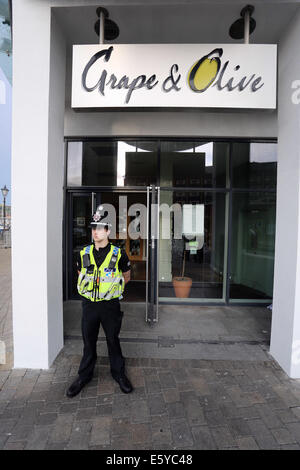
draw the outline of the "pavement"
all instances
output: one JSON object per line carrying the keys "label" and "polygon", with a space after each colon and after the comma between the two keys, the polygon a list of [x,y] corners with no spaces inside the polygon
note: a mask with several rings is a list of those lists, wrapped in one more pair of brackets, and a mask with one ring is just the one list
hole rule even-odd
{"label": "pavement", "polygon": [[[81,449],[94,450],[134,450],[143,449],[156,450],[223,449],[242,450],[273,449],[283,450],[300,448],[300,380],[290,379],[268,353],[268,344],[270,332],[270,312],[260,308],[220,307],[190,307],[177,314],[179,308],[163,306],[160,311],[160,321],[154,328],[138,327],[135,309],[140,307],[125,306],[124,325],[121,336],[122,351],[126,359],[126,372],[134,387],[133,393],[124,394],[111,376],[104,338],[100,337],[98,348],[98,359],[93,379],[75,398],[69,399],[65,394],[68,387],[76,377],[82,354],[82,343],[78,326],[80,309],[77,304],[65,304],[65,344],[49,370],[15,369],[8,362],[0,367],[0,449],[7,450]],[[0,309],[1,341],[6,340],[9,359],[12,360],[12,337],[9,250],[0,251]],[[170,323],[177,327],[176,334],[170,337]],[[72,321],[68,315],[77,310]],[[197,323],[197,330],[191,327]]]}
{"label": "pavement", "polygon": [[10,369],[13,365],[13,341],[12,318],[11,280],[11,248],[0,248],[0,371],[3,370]]}
{"label": "pavement", "polygon": [[300,381],[289,379],[275,362],[159,359],[143,358],[126,358],[126,371],[134,387],[133,393],[123,394],[118,385],[111,377],[107,357],[99,358],[93,380],[75,397],[71,399],[65,396],[65,391],[76,375],[81,355],[67,355],[62,351],[49,370],[16,370],[0,372],[0,448],[8,450],[27,449],[39,450],[80,449],[116,450],[125,449],[171,450],[206,449],[300,449]]}

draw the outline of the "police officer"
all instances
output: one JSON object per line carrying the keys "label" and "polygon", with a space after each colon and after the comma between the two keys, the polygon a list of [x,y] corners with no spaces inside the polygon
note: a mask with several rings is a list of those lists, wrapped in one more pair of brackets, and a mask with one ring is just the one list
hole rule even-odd
{"label": "police officer", "polygon": [[125,284],[130,280],[130,263],[125,252],[108,241],[111,224],[104,222],[100,212],[103,207],[99,206],[91,221],[93,243],[85,247],[81,250],[77,260],[78,276],[77,290],[82,297],[82,334],[84,345],[83,356],[78,371],[78,376],[68,389],[66,393],[68,397],[73,397],[78,394],[85,385],[92,379],[97,357],[96,348],[100,324],[105,332],[109,357],[111,375],[119,384],[121,390],[125,393],[129,393],[134,389],[125,374],[125,361],[121,349],[118,335],[120,331],[123,314],[120,309],[120,304],[119,300],[122,296]]}

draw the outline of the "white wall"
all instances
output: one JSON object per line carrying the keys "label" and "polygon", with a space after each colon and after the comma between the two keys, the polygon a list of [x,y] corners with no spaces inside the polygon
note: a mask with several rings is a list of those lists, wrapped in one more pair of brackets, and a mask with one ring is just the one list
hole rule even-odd
{"label": "white wall", "polygon": [[277,195],[276,233],[275,252],[274,289],[271,341],[270,352],[287,373],[294,378],[300,378],[300,194],[299,190],[300,178],[300,104],[293,104],[292,99],[292,82],[300,79],[299,45],[300,39],[300,11],[288,27],[279,44],[279,60],[278,69],[279,75],[278,98],[278,162]]}
{"label": "white wall", "polygon": [[[59,37],[51,44],[50,38],[51,22],[51,12],[48,1],[40,0],[14,1],[13,10],[14,37],[13,46],[13,95],[12,150],[12,282],[14,353],[14,368],[48,368],[63,345],[62,336],[62,289],[61,274],[62,270],[61,225],[62,212],[63,138],[64,69],[63,44]],[[53,23],[53,31],[57,31],[57,26]],[[52,65],[56,64],[50,72],[50,61]]]}

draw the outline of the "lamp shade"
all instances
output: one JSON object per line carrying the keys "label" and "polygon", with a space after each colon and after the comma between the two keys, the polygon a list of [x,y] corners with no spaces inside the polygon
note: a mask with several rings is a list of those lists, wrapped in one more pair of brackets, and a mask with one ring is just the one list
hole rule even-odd
{"label": "lamp shade", "polygon": [[1,188],[2,194],[5,199],[7,195],[9,191],[9,190],[6,186],[5,184],[4,188]]}

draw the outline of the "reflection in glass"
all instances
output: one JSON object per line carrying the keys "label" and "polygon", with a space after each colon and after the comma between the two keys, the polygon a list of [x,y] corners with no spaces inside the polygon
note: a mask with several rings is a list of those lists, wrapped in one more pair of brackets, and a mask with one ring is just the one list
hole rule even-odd
{"label": "reflection in glass", "polygon": [[72,254],[72,266],[69,267],[73,270],[70,278],[72,279],[72,295],[76,298],[80,298],[77,292],[77,268],[76,263],[77,257],[82,247],[88,245],[91,241],[91,231],[89,227],[90,220],[92,208],[91,205],[91,199],[90,195],[86,195],[76,196],[74,194],[72,201],[73,201],[72,208],[73,209],[72,216],[72,245],[73,249]]}
{"label": "reflection in glass", "polygon": [[157,142],[113,141],[92,141],[88,142],[68,142],[68,157],[67,182],[68,186],[134,186],[145,186],[156,183],[157,177]]}
{"label": "reflection in glass", "polygon": [[233,193],[232,222],[231,275],[230,292],[230,299],[271,299],[273,295],[274,246],[275,242],[275,236],[276,194],[272,192],[251,192],[247,193]]}
{"label": "reflection in glass", "polygon": [[241,142],[232,144],[232,164],[233,186],[237,188],[263,188],[267,189],[276,187],[277,165],[277,144],[271,143],[249,143]]}
{"label": "reflection in glass", "polygon": [[69,142],[68,145],[67,171],[67,186],[82,186],[82,155],[83,143],[79,141],[80,142]]}
{"label": "reflection in glass", "polygon": [[204,143],[186,142],[162,142],[161,147],[160,182],[160,186],[187,187],[226,187],[228,183],[229,144],[220,142],[208,142]]}

